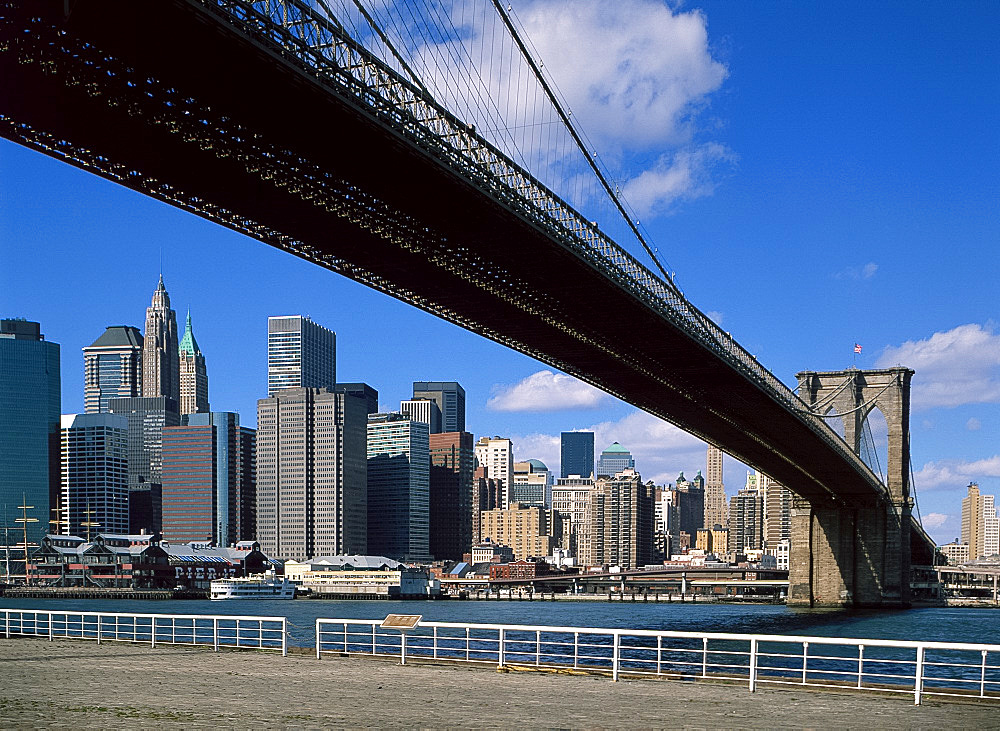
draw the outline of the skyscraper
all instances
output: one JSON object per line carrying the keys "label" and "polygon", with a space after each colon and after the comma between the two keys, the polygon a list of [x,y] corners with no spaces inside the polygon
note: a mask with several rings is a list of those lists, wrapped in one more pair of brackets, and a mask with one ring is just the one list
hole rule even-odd
{"label": "skyscraper", "polygon": [[536,507],[547,508],[551,507],[551,494],[552,484],[551,475],[544,463],[536,459],[532,459],[524,462],[515,462],[512,479],[511,494],[510,498],[512,503],[516,502],[525,507]]}
{"label": "skyscraper", "polygon": [[413,382],[413,399],[430,399],[436,403],[442,414],[440,432],[458,432],[465,431],[465,402],[466,396],[464,388],[458,382]]}
{"label": "skyscraper", "polygon": [[706,476],[707,474],[704,503],[704,517],[703,524],[704,528],[710,530],[716,525],[726,526],[728,523],[727,504],[723,478],[723,451],[715,446],[709,445],[707,449]]}
{"label": "skyscraper", "polygon": [[334,332],[314,322],[310,318],[296,315],[268,317],[268,395],[273,396],[279,391],[286,388],[334,388],[336,384],[336,336]]}
{"label": "skyscraper", "polygon": [[184,414],[204,413],[209,411],[208,380],[205,358],[193,334],[190,311],[187,313],[185,331],[179,345],[180,412]]}
{"label": "skyscraper", "polygon": [[123,325],[107,327],[104,333],[88,347],[83,348],[85,375],[85,413],[105,413],[109,411],[108,403],[111,398],[138,397],[142,395],[142,360],[143,336],[136,327]]}
{"label": "skyscraper", "polygon": [[368,540],[370,553],[404,561],[420,561],[429,559],[430,489],[429,433],[427,424],[401,414],[375,414],[368,417],[367,437],[368,473]]}
{"label": "skyscraper", "polygon": [[241,457],[239,533],[238,540],[245,541],[257,541],[256,498],[256,436],[257,430],[249,427],[241,426],[240,431]]}
{"label": "skyscraper", "polygon": [[363,399],[366,405],[366,409],[368,414],[378,413],[378,391],[371,386],[365,383],[338,383],[334,390],[340,392],[355,396]]}
{"label": "skyscraper", "polygon": [[208,412],[183,416],[183,424],[163,429],[162,510],[163,536],[166,540],[180,543],[209,540],[223,547],[241,540],[243,532],[241,522],[249,496],[244,494],[244,459],[253,457],[245,454],[238,414],[231,412]]}
{"label": "skyscraper", "polygon": [[457,560],[470,550],[472,543],[472,509],[474,462],[473,435],[467,432],[446,432],[429,435],[430,468],[429,477],[429,549],[434,558],[440,560]]}
{"label": "skyscraper", "polygon": [[60,533],[85,537],[99,533],[128,533],[129,526],[127,450],[128,420],[124,416],[107,413],[63,415],[61,419],[61,503],[62,512]]}
{"label": "skyscraper", "polygon": [[144,342],[142,356],[142,396],[147,398],[166,397],[172,401],[176,410],[180,398],[178,337],[175,311],[170,307],[170,301],[161,275],[146,314]]}
{"label": "skyscraper", "polygon": [[594,481],[592,477],[575,477],[559,478],[552,490],[552,506],[560,515],[562,527],[561,547],[570,551],[577,557],[590,556],[590,528],[587,516],[590,495],[594,488]]}
{"label": "skyscraper", "polygon": [[764,493],[761,487],[762,477],[760,473],[748,474],[745,487],[739,490],[737,494],[731,498],[729,514],[729,526],[730,548],[735,552],[761,549],[763,544]]}
{"label": "skyscraper", "polygon": [[486,477],[497,480],[501,488],[501,508],[509,504],[513,473],[513,445],[510,439],[495,436],[491,438],[483,436],[475,444],[475,454],[478,465],[486,468]]}
{"label": "skyscraper", "polygon": [[612,477],[622,471],[635,468],[635,462],[629,450],[625,448],[616,441],[602,452],[597,462],[596,472],[596,476]]}
{"label": "skyscraper", "polygon": [[50,501],[55,504],[60,483],[58,434],[60,427],[61,406],[59,345],[45,340],[38,323],[19,319],[2,319],[0,323],[0,511],[5,511],[10,522],[23,513],[16,506],[28,504],[27,517],[37,521],[28,524],[27,542],[36,544],[47,529],[50,516]]}
{"label": "skyscraper", "polygon": [[995,495],[981,495],[978,483],[970,482],[967,495],[962,501],[961,541],[968,544],[970,560],[996,555],[1000,550],[1000,528],[995,503]]}
{"label": "skyscraper", "polygon": [[676,481],[674,493],[671,500],[675,506],[677,519],[676,524],[677,534],[686,533],[693,539],[696,535],[698,530],[706,527],[704,523],[704,503],[705,499],[704,480],[700,473],[692,480],[687,480],[681,471]]}
{"label": "skyscraper", "polygon": [[775,548],[783,540],[791,540],[791,519],[792,493],[788,488],[765,475],[761,474],[764,505],[764,538],[767,548]]}
{"label": "skyscraper", "polygon": [[587,518],[589,522],[590,544],[590,556],[581,554],[581,563],[588,565],[602,565],[619,566],[623,570],[634,570],[651,562],[654,527],[653,487],[642,483],[641,478],[633,469],[626,469],[611,477],[599,477],[588,497]]}
{"label": "skyscraper", "polygon": [[161,533],[162,447],[163,428],[178,425],[180,420],[176,402],[172,399],[161,396],[109,399],[109,412],[125,416],[128,421],[127,453],[128,461],[130,532],[137,533],[143,531]]}
{"label": "skyscraper", "polygon": [[259,400],[256,459],[256,511],[257,535],[263,551],[270,556],[297,560],[319,556],[367,552],[367,520],[366,405],[363,399],[326,388],[289,388],[276,391],[274,396]]}
{"label": "skyscraper", "polygon": [[436,402],[427,398],[413,398],[415,399],[401,401],[399,412],[405,415],[409,415],[413,420],[422,422],[428,425],[429,429],[429,433],[434,434],[441,433],[442,416],[440,408]]}
{"label": "skyscraper", "polygon": [[562,432],[560,439],[560,477],[565,478],[575,475],[582,477],[591,477],[594,471],[595,434],[591,432],[577,431],[579,432]]}

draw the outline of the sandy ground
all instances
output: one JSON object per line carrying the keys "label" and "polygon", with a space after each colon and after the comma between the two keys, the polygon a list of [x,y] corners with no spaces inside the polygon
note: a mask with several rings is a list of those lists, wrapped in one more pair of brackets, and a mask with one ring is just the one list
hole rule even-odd
{"label": "sandy ground", "polygon": [[502,673],[483,667],[399,664],[367,658],[325,658],[320,662],[310,655],[243,651],[214,653],[210,649],[69,641],[0,638],[0,728],[76,728],[80,729],[398,727],[691,728],[782,727],[841,728],[1000,728],[1000,705],[927,701],[917,708],[910,697],[795,689],[764,689],[752,694],[743,686],[644,679],[613,682],[607,677],[518,672]]}

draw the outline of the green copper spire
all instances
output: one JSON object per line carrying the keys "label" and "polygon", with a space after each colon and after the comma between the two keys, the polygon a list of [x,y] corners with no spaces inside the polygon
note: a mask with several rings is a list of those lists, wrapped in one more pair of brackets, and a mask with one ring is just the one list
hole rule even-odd
{"label": "green copper spire", "polygon": [[185,331],[179,345],[179,350],[191,354],[200,353],[200,349],[194,337],[193,332],[190,311],[188,311],[186,319]]}

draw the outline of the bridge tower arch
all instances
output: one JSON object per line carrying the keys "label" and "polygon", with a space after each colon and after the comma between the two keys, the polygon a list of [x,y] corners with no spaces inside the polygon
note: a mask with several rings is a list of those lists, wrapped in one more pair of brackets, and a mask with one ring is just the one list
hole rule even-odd
{"label": "bridge tower arch", "polygon": [[877,370],[852,369],[830,372],[803,371],[797,374],[800,399],[817,415],[843,419],[843,437],[851,449],[860,456],[864,423],[870,412],[877,408],[887,421],[888,439],[885,498],[851,502],[793,500],[789,604],[812,606],[904,605],[910,602],[911,508],[909,473],[910,455],[909,426],[911,369],[900,367]]}

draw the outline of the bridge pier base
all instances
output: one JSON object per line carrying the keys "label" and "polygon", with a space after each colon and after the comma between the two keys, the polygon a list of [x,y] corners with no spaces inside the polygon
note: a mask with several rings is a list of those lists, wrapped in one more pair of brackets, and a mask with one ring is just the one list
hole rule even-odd
{"label": "bridge pier base", "polygon": [[792,553],[790,557],[788,605],[810,607],[882,607],[909,605],[909,511],[885,502],[864,506],[815,505],[797,496],[793,501],[791,520],[791,537]]}

